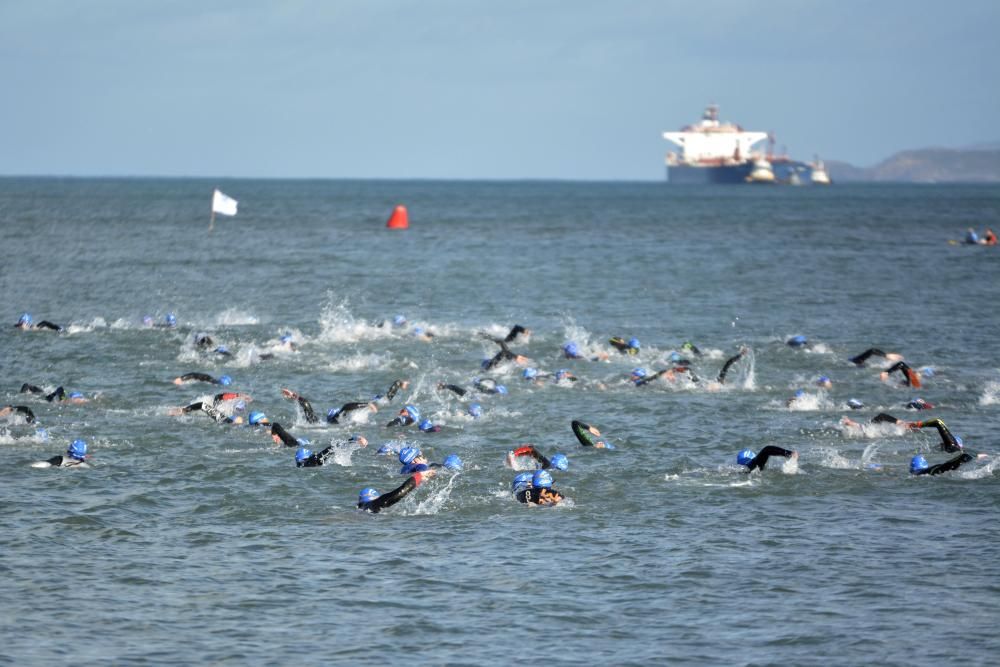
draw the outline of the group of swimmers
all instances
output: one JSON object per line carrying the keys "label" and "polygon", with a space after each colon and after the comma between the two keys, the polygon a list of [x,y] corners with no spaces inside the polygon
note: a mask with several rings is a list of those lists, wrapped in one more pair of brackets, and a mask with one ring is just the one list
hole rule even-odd
{"label": "group of swimmers", "polygon": [[[202,412],[219,424],[244,424],[270,436],[275,444],[295,449],[295,465],[304,468],[323,466],[343,447],[367,447],[368,441],[359,433],[314,452],[308,439],[294,436],[279,423],[272,423],[262,411],[246,411],[250,396],[237,391],[225,391],[170,411],[174,416]],[[553,474],[568,470],[569,458],[562,452],[546,457],[534,445],[525,443],[507,453],[506,465],[515,469],[519,458],[529,457],[538,469],[518,474],[511,483],[512,496],[521,503],[552,506],[565,500],[565,495],[554,487]],[[369,486],[359,492],[357,507],[376,513],[398,502],[441,470],[460,471],[463,464],[457,454],[448,455],[442,463],[430,463],[417,447],[383,445],[378,454],[396,454],[407,478],[400,486],[382,495]],[[570,383],[578,380],[569,368],[547,373],[531,366],[529,357],[510,349],[511,343],[529,338],[531,331],[517,324],[502,338],[482,334],[501,349],[481,364],[481,371],[493,371],[507,364],[524,367],[520,375],[525,382]],[[941,449],[958,456],[932,466],[921,453],[911,458],[910,472],[916,475],[932,475],[953,470],[977,457],[965,452],[963,442],[939,419],[906,422],[881,412],[871,423],[893,423],[909,429],[935,428],[941,436]],[[640,367],[632,370],[627,381],[639,388],[660,380],[675,382],[679,377],[694,384],[703,382],[693,370],[691,357],[702,357],[701,351],[692,342],[685,342],[678,351],[670,353],[666,367],[650,371]],[[398,378],[388,389],[368,400],[352,401],[328,410],[324,418],[327,424],[351,423],[356,412],[374,413],[409,387],[409,381]],[[639,357],[642,346],[636,337],[615,336],[608,340],[609,350],[592,349],[585,354],[577,343],[569,340],[561,347],[561,356],[568,360],[605,361],[615,352],[630,357]],[[920,374],[908,365],[899,354],[871,348],[849,359],[860,368],[874,357],[893,363],[879,372],[884,381],[898,371],[905,385],[920,388]],[[440,381],[436,387],[464,399],[473,394],[477,399],[506,394],[508,389],[491,377],[474,377],[469,387]],[[769,444],[757,452],[747,449],[738,452],[735,462],[747,472],[763,470],[772,456],[795,460],[798,452]],[[405,404],[385,426],[389,428],[404,428],[414,425],[425,434],[440,431],[440,426],[422,417],[416,405]],[[615,449],[596,427],[574,419],[569,426],[580,445],[597,449]],[[58,467],[86,467],[87,445],[82,439],[75,439],[65,453],[37,464]],[[229,375],[214,376],[200,372],[188,372],[173,379],[177,385],[198,382],[227,388],[234,382]],[[47,401],[86,401],[80,392],[67,392],[61,386],[51,393],[26,382],[21,389],[22,393],[43,395]],[[321,421],[310,400],[292,389],[281,388],[281,396],[296,403],[307,424]],[[740,347],[736,354],[726,359],[711,385],[723,385],[732,367],[749,355],[749,347]],[[0,409],[0,419],[18,417],[33,424],[35,415],[28,406],[7,405]],[[14,326],[23,329],[64,330],[61,326],[45,321],[37,323],[26,312]],[[197,348],[226,351],[205,334],[195,334]],[[805,336],[796,336],[786,342],[792,349],[810,346]],[[162,323],[145,323],[150,326],[177,327],[176,318],[170,313]],[[468,414],[475,418],[483,413],[480,402],[469,403]],[[920,398],[911,401],[913,409],[928,409],[934,406]],[[832,382],[823,376],[817,384],[827,390]],[[858,423],[845,417],[846,427],[861,428]],[[290,335],[281,344],[296,349]],[[851,398],[850,408],[862,408],[861,402]],[[433,338],[430,332],[420,334]]]}

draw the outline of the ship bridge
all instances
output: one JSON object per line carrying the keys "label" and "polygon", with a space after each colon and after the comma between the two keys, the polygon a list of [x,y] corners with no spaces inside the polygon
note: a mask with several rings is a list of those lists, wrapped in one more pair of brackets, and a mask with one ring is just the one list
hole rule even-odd
{"label": "ship bridge", "polygon": [[753,146],[769,136],[764,132],[747,132],[734,123],[723,123],[718,120],[718,105],[711,105],[705,109],[701,122],[686,127],[678,132],[663,132],[663,138],[677,145],[681,150],[678,162],[692,164],[711,164],[742,163],[749,159]]}

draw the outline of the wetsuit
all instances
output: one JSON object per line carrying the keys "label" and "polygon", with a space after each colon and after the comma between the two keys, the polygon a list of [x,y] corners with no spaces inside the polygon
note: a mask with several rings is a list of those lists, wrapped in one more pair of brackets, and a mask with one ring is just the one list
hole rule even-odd
{"label": "wetsuit", "polygon": [[52,467],[71,467],[78,466],[89,467],[86,462],[67,456],[59,455],[46,460]]}
{"label": "wetsuit", "polygon": [[63,327],[48,321],[44,320],[32,325],[14,324],[14,327],[25,329],[46,329],[63,332]]}
{"label": "wetsuit", "polygon": [[512,451],[513,457],[526,456],[530,456],[537,462],[540,464],[541,469],[550,469],[552,466],[549,459],[536,450],[534,446],[529,444],[520,447]]}
{"label": "wetsuit", "polygon": [[20,389],[20,393],[24,393],[41,394],[45,393],[43,389],[35,385],[27,383],[23,383]]}
{"label": "wetsuit", "polygon": [[284,429],[280,423],[275,422],[271,426],[270,432],[272,436],[277,436],[285,447],[298,447],[300,444],[298,440]]}
{"label": "wetsuit", "polygon": [[386,425],[387,428],[397,426],[408,426],[416,422],[409,414],[404,412],[403,414],[398,415]]}
{"label": "wetsuit", "polygon": [[931,466],[921,471],[913,472],[911,474],[920,475],[936,475],[959,468],[964,463],[974,460],[974,456],[966,452],[962,452],[961,454],[945,462]]}
{"label": "wetsuit", "polygon": [[407,479],[401,486],[374,499],[364,503],[359,502],[357,505],[358,509],[366,510],[373,513],[377,513],[384,509],[397,503],[421,484],[423,477],[422,473],[418,472]]}
{"label": "wetsuit", "polygon": [[627,341],[620,337],[614,337],[609,340],[609,344],[616,348],[621,354],[634,355],[638,354],[639,350],[638,348],[630,347]]}
{"label": "wetsuit", "polygon": [[771,445],[767,445],[749,462],[746,472],[751,472],[757,469],[764,469],[770,456],[782,456],[786,458],[791,457],[795,452]]}
{"label": "wetsuit", "polygon": [[386,401],[391,401],[393,399],[400,389],[404,388],[407,383],[403,380],[396,380],[390,387],[387,391],[385,395]]}
{"label": "wetsuit", "polygon": [[887,356],[885,352],[876,348],[870,348],[864,352],[848,359],[857,366],[863,366],[871,356],[879,356],[883,358]]}
{"label": "wetsuit", "polygon": [[607,443],[599,439],[600,435],[596,428],[577,420],[572,420],[572,431],[582,446],[593,446],[598,448],[607,447]]}
{"label": "wetsuit", "polygon": [[515,496],[518,501],[522,503],[540,505],[554,505],[564,499],[563,494],[554,488],[536,488],[530,487],[516,492]]}
{"label": "wetsuit", "polygon": [[11,414],[16,413],[24,416],[25,422],[30,424],[35,422],[35,414],[26,406],[8,405],[0,408],[0,417],[4,418],[8,418]]}
{"label": "wetsuit", "polygon": [[181,381],[198,381],[216,384],[222,384],[221,381],[207,374],[198,372],[192,372],[183,375],[178,378]]}
{"label": "wetsuit", "polygon": [[527,333],[527,329],[521,325],[515,324],[507,335],[504,339],[504,342],[512,342],[519,334],[523,333]]}
{"label": "wetsuit", "polygon": [[209,335],[205,334],[200,334],[196,337],[195,344],[198,348],[205,348],[210,347],[214,345],[214,341]]}
{"label": "wetsuit", "polygon": [[477,390],[483,393],[490,394],[494,394],[501,393],[498,383],[493,378],[478,378],[474,380],[474,385]]}
{"label": "wetsuit", "polygon": [[879,423],[906,424],[904,423],[906,422],[886,413],[879,413],[871,419],[870,423],[874,424]]}
{"label": "wetsuit", "polygon": [[963,447],[940,418],[926,421],[916,421],[911,424],[911,428],[915,428],[922,429],[928,427],[933,427],[937,429],[941,439],[940,448],[947,452],[955,452],[962,451]]}
{"label": "wetsuit", "polygon": [[221,413],[216,407],[221,403],[230,400],[236,400],[244,395],[233,392],[226,392],[215,395],[211,403],[200,401],[183,407],[182,412],[186,414],[195,411],[202,411],[218,423],[231,423],[235,421],[234,417],[227,416]]}
{"label": "wetsuit", "polygon": [[59,386],[50,394],[45,397],[48,402],[58,401],[62,401],[66,398],[66,394],[63,387]]}
{"label": "wetsuit", "polygon": [[490,370],[508,361],[512,361],[516,362],[521,356],[510,351],[505,342],[501,341],[497,341],[501,348],[501,350],[483,365],[483,370]]}
{"label": "wetsuit", "polygon": [[453,384],[438,383],[437,388],[446,390],[450,391],[454,393],[460,397],[464,397],[468,390]]}
{"label": "wetsuit", "polygon": [[689,351],[697,356],[702,356],[702,352],[692,343],[687,341],[682,344],[681,349],[685,351]]}
{"label": "wetsuit", "polygon": [[902,372],[905,384],[917,388],[921,387],[919,376],[912,368],[903,361],[899,361],[885,371],[882,372],[887,376],[898,370]]}
{"label": "wetsuit", "polygon": [[724,384],[727,373],[732,365],[746,354],[744,350],[741,351],[727,360],[720,371],[717,380],[720,384]]}
{"label": "wetsuit", "polygon": [[691,380],[696,383],[700,382],[700,378],[694,374],[688,366],[674,366],[673,368],[660,370],[652,374],[634,381],[635,386],[640,387],[644,386],[660,378],[666,376],[670,381],[674,379],[673,374],[678,373],[687,373]]}
{"label": "wetsuit", "polygon": [[352,403],[347,403],[337,410],[328,414],[326,420],[329,424],[339,424],[342,417],[346,416],[347,413],[361,409],[371,409],[375,406],[370,402],[350,402]]}

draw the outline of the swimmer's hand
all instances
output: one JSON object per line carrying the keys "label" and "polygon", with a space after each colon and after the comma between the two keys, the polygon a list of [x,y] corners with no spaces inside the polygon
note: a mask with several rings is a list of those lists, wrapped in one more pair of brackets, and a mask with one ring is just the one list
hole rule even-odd
{"label": "swimmer's hand", "polygon": [[297,400],[300,396],[295,392],[287,388],[283,388],[280,390],[284,398],[291,400]]}

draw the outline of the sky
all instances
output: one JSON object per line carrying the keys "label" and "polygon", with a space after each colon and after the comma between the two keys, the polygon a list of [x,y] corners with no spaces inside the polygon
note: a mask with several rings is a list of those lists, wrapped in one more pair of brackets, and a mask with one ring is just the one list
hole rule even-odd
{"label": "sky", "polygon": [[0,0],[0,175],[167,176],[290,178],[664,180],[667,143],[661,135],[698,120],[707,103],[719,104],[721,117],[749,130],[771,132],[793,157],[809,161],[815,156],[869,167],[901,150],[935,146],[959,147],[1000,141],[1000,3],[995,0],[909,1],[717,0],[497,0],[277,0],[137,2],[133,0]]}

